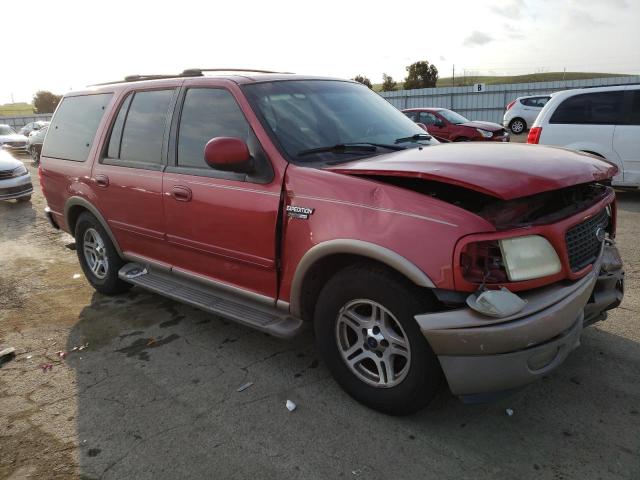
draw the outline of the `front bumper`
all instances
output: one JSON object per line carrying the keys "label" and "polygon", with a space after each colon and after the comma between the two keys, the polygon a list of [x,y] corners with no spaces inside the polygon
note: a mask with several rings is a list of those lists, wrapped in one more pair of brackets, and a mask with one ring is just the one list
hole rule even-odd
{"label": "front bumper", "polygon": [[577,347],[583,327],[606,317],[606,311],[619,305],[623,295],[624,274],[620,258],[614,245],[605,245],[603,250],[591,273],[576,282],[556,284],[519,295],[528,302],[522,311],[510,317],[499,319],[487,317],[467,308],[456,310],[419,315],[415,317],[423,333],[438,357],[452,393],[463,396],[469,396],[509,390],[528,384],[559,366],[573,349]]}
{"label": "front bumper", "polygon": [[4,144],[0,147],[10,152],[19,153],[27,153],[28,151],[26,141],[24,144],[18,145],[14,145]]}
{"label": "front bumper", "polygon": [[6,200],[15,199],[31,195],[33,193],[33,189],[31,175],[28,173],[21,176],[8,179],[4,179],[0,180],[0,200]]}

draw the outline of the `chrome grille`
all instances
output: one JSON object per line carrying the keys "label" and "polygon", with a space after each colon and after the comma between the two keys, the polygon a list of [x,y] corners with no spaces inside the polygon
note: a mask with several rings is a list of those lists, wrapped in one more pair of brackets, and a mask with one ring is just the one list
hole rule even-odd
{"label": "chrome grille", "polygon": [[571,271],[575,272],[594,262],[597,258],[601,248],[602,243],[596,236],[597,230],[601,228],[606,230],[609,225],[609,216],[605,208],[592,217],[573,227],[566,232],[565,238]]}

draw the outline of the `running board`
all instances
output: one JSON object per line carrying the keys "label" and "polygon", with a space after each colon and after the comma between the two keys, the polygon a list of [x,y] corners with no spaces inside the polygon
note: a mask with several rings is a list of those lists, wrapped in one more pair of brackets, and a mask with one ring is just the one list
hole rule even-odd
{"label": "running board", "polygon": [[273,307],[234,295],[228,292],[204,283],[178,276],[170,271],[153,270],[149,267],[136,263],[128,263],[119,270],[119,277],[123,280],[164,296],[193,306],[208,312],[213,313],[277,337],[286,338],[293,337],[303,329],[303,321]]}

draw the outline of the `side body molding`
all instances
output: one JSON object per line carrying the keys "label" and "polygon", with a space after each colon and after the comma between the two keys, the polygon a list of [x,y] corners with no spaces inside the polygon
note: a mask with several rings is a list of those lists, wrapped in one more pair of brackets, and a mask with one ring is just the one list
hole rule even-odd
{"label": "side body molding", "polygon": [[[72,196],[66,202],[64,210],[64,214],[65,222],[70,230],[70,226],[69,217],[71,209],[76,206],[80,206],[92,213],[100,223],[107,233],[117,252],[120,257],[124,257],[121,249],[107,222],[97,208],[86,199],[78,196]],[[75,232],[68,232],[72,234]]]}
{"label": "side body molding", "polygon": [[336,254],[350,254],[357,255],[381,262],[402,274],[417,285],[422,287],[435,288],[434,284],[428,276],[414,264],[399,254],[387,248],[371,243],[359,240],[349,239],[336,239],[317,244],[306,252],[300,261],[296,269],[292,283],[290,302],[290,311],[293,316],[301,318],[301,303],[302,285],[305,277],[310,268],[318,261],[325,257]]}

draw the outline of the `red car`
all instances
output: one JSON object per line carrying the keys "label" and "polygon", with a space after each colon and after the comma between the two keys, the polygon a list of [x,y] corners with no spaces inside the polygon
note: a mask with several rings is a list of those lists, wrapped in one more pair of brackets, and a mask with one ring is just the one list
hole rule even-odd
{"label": "red car", "polygon": [[510,142],[510,137],[508,131],[500,125],[495,123],[482,121],[471,121],[454,111],[442,108],[415,108],[411,109],[401,110],[405,115],[415,122],[425,125],[427,131],[439,140],[451,142],[470,141],[487,141]]}
{"label": "red car", "polygon": [[324,363],[347,392],[367,406],[392,414],[408,414],[429,403],[444,379],[453,393],[468,401],[478,401],[532,382],[559,366],[578,344],[583,327],[603,318],[622,299],[623,269],[614,244],[616,213],[615,192],[607,185],[617,168],[595,157],[562,149],[523,145],[437,145],[422,129],[372,91],[356,82],[282,74],[244,72],[240,75],[208,75],[193,69],[179,76],[134,77],[66,95],[55,112],[41,154],[40,177],[51,225],[75,235],[79,262],[89,283],[101,294],[116,295],[135,285],[277,336],[290,337],[312,324]]}

